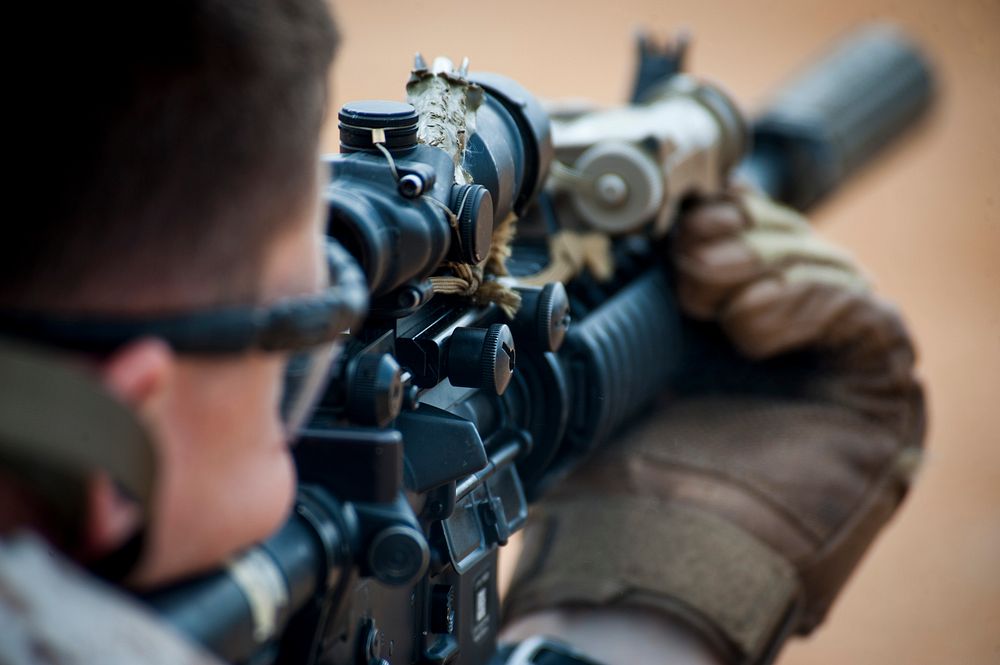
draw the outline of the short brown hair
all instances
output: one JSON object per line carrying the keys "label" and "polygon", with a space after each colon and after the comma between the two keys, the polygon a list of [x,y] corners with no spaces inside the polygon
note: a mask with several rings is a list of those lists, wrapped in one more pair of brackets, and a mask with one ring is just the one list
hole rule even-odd
{"label": "short brown hair", "polygon": [[253,298],[266,246],[295,220],[315,182],[315,159],[325,107],[328,70],[337,42],[336,28],[323,0],[145,0],[137,2],[38,4],[51,14],[16,23],[36,32],[27,39],[15,112],[8,128],[21,136],[7,162],[18,171],[0,245],[0,306],[23,309],[84,308],[94,293],[119,295],[124,310],[136,293],[157,293],[165,308],[177,307],[176,293],[199,305]]}

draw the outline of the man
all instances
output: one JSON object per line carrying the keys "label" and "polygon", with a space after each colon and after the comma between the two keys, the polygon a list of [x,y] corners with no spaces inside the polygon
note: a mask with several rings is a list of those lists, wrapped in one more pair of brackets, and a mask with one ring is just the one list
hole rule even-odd
{"label": "man", "polygon": [[[137,587],[149,587],[216,565],[234,552],[271,534],[286,518],[294,493],[294,473],[280,410],[285,365],[296,344],[256,344],[268,330],[241,328],[233,313],[266,312],[275,302],[325,306],[327,271],[319,197],[318,142],[326,106],[327,74],[337,38],[324,4],[311,1],[274,3],[174,2],[64,7],[48,22],[37,16],[27,25],[44,26],[45,44],[55,44],[60,55],[48,69],[36,64],[18,93],[32,102],[10,127],[28,127],[33,138],[20,147],[18,192],[32,202],[30,217],[7,220],[2,247],[0,301],[4,314],[5,386],[0,475],[0,530],[5,536],[26,531],[41,535],[66,555]],[[11,385],[15,371],[50,379]],[[85,402],[101,413],[94,421],[76,410]],[[54,422],[67,431],[41,431]],[[228,324],[235,339],[221,339]]]}
{"label": "man", "polygon": [[[287,515],[294,488],[283,376],[289,354],[327,344],[349,319],[350,307],[327,290],[318,194],[317,152],[335,31],[323,5],[315,0],[270,3],[190,1],[70,9],[49,21],[37,16],[26,25],[48,26],[45,43],[58,46],[57,69],[32,75],[19,89],[28,115],[10,126],[31,128],[34,139],[15,160],[24,179],[15,190],[33,205],[31,218],[7,222],[0,286],[4,410],[0,423],[0,607],[0,643],[14,663],[71,655],[84,662],[179,662],[206,659],[102,583],[40,556],[47,546],[106,577],[136,588],[155,586],[210,567],[272,532]],[[763,364],[723,355],[738,377],[768,388],[761,399],[698,397],[669,410],[648,430],[640,430],[584,469],[543,507],[511,605],[511,636],[556,632],[608,662],[622,662],[622,643],[696,663],[759,658],[793,629],[813,626],[907,486],[899,452],[919,444],[921,410],[907,338],[891,312],[867,295],[848,260],[820,245],[800,221],[754,198],[705,205],[683,220],[676,248],[682,299],[692,315],[721,324],[739,348],[754,358],[794,357]],[[684,556],[633,575],[636,562],[608,554],[554,572],[570,551],[651,528],[658,533],[632,552],[675,551]],[[272,312],[326,307],[328,324],[322,331],[257,328]],[[732,435],[745,423],[777,434],[748,448]],[[718,584],[702,586],[706,571],[697,560],[711,561]],[[604,469],[628,472],[626,484],[610,483]],[[620,641],[594,645],[590,636],[613,632]],[[711,543],[751,564],[713,556]],[[748,592],[734,601],[733,584]],[[791,467],[776,483],[772,471]],[[589,531],[578,516],[594,516]]]}

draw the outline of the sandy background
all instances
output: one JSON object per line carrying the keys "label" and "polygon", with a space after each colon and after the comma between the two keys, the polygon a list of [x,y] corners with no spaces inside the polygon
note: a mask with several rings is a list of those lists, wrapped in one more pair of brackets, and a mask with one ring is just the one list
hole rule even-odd
{"label": "sandy background", "polygon": [[[1000,663],[1000,417],[1000,364],[1000,36],[1000,1],[773,1],[736,3],[684,0],[589,2],[508,1],[487,3],[403,2],[395,0],[355,0],[335,4],[345,40],[335,72],[335,103],[362,98],[400,98],[414,52],[470,58],[474,69],[503,72],[543,97],[584,96],[608,104],[623,100],[630,86],[633,63],[631,32],[638,25],[650,26],[665,34],[682,25],[693,29],[695,40],[688,69],[724,83],[747,109],[819,46],[860,22],[885,17],[901,25],[925,47],[937,69],[941,95],[933,116],[912,136],[813,215],[824,234],[853,250],[874,276],[882,292],[899,303],[909,319],[922,353],[921,370],[930,390],[931,424],[927,461],[914,493],[850,582],[823,629],[813,637],[788,647],[780,665],[843,663],[972,664]],[[326,145],[335,151],[335,127],[332,122]]]}

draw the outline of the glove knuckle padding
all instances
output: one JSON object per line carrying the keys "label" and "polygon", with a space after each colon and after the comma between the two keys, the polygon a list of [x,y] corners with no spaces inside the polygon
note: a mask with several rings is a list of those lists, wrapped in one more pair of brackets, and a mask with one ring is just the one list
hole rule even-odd
{"label": "glove knuckle padding", "polygon": [[[758,659],[793,610],[793,628],[805,633],[819,623],[869,544],[905,496],[924,434],[923,393],[913,374],[915,353],[896,309],[873,297],[847,255],[816,240],[798,215],[759,201],[743,199],[742,224],[730,213],[736,206],[698,208],[681,223],[674,247],[681,305],[693,316],[717,322],[745,359],[733,394],[694,393],[660,405],[654,415],[596,454],[538,506],[526,534],[526,550],[515,576],[509,611],[515,615],[559,604],[649,606],[691,624],[741,662]],[[745,241],[746,233],[785,234],[762,253]]]}

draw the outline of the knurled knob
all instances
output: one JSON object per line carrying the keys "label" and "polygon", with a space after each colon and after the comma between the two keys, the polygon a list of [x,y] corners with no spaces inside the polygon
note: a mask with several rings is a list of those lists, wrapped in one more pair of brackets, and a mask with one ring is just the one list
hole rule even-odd
{"label": "knurled knob", "polygon": [[521,305],[514,320],[515,332],[519,343],[544,352],[555,352],[561,347],[570,324],[570,302],[565,288],[561,282],[551,282],[542,287],[518,287],[517,291],[521,296]]}
{"label": "knurled knob", "polygon": [[454,185],[452,192],[451,209],[456,215],[458,223],[458,244],[453,256],[464,263],[477,264],[486,259],[492,244],[493,222],[494,211],[492,197],[484,186],[476,184]]}
{"label": "knurled knob", "polygon": [[570,314],[569,299],[563,284],[559,282],[552,282],[544,286],[539,296],[537,307],[537,338],[543,342],[543,346],[546,350],[555,352],[560,348],[567,332],[570,322]]}
{"label": "knurled knob", "polygon": [[510,382],[515,366],[514,338],[508,326],[504,324],[493,324],[488,329],[476,328],[456,328],[449,340],[448,357],[448,377],[452,384],[458,386],[484,389],[499,395],[505,391]]}
{"label": "knurled knob", "polygon": [[403,396],[402,373],[400,367],[391,354],[368,354],[360,356],[352,368],[348,384],[347,409],[349,418],[357,424],[383,427],[397,417],[402,407]]}

